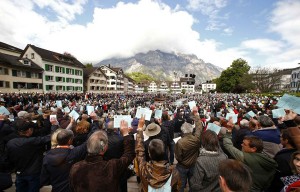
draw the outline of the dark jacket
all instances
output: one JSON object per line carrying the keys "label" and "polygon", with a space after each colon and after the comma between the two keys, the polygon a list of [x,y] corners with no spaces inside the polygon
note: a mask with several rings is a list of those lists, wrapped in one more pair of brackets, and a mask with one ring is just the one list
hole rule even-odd
{"label": "dark jacket", "polygon": [[293,173],[290,166],[291,156],[293,152],[297,151],[297,149],[283,149],[277,153],[274,158],[278,165],[278,167],[273,180],[270,189],[269,187],[269,191],[276,192],[280,192],[284,185],[280,179],[280,177],[283,177],[293,175]]}
{"label": "dark jacket", "polygon": [[101,155],[88,155],[84,160],[74,164],[70,172],[70,183],[71,191],[90,191],[88,192],[99,191],[114,192],[118,191],[119,184],[120,178],[122,174],[127,168],[129,164],[133,161],[135,155],[134,150],[134,141],[132,135],[124,136],[124,154],[118,159],[112,159],[106,162]]}
{"label": "dark jacket", "polygon": [[68,148],[55,148],[50,150],[46,155],[43,160],[43,164],[41,176],[40,180],[41,186],[48,185],[52,185],[52,191],[55,192],[65,192],[70,191],[69,184],[69,176],[70,170],[73,164],[85,158],[85,156],[87,152],[86,143],[83,143],[83,144],[79,146],[72,149]]}
{"label": "dark jacket", "polygon": [[40,174],[41,170],[43,157],[43,153],[45,148],[45,145],[50,142],[50,135],[46,135],[48,136],[40,137],[24,137],[20,136],[9,141],[8,140],[7,147],[7,153],[9,162],[10,162],[15,169],[17,174],[19,175],[26,176],[36,174]]}
{"label": "dark jacket", "polygon": [[252,134],[262,139],[263,143],[263,151],[272,158],[281,150],[280,141],[280,131],[275,127],[271,127],[267,128],[263,128],[253,131]]}
{"label": "dark jacket", "polygon": [[108,149],[104,155],[104,159],[107,160],[113,159],[116,158],[120,158],[122,155],[124,151],[123,141],[123,137],[119,135],[115,132],[113,130],[109,130],[107,131],[108,141]]}

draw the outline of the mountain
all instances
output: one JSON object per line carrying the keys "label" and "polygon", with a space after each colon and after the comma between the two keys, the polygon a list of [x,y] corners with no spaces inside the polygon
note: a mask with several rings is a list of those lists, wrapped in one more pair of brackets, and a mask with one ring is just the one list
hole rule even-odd
{"label": "mountain", "polygon": [[132,57],[126,58],[113,58],[101,61],[94,66],[106,65],[110,65],[112,67],[121,67],[125,73],[139,72],[151,75],[158,80],[174,80],[174,72],[178,73],[177,80],[181,77],[185,77],[185,74],[196,74],[196,84],[198,84],[214,78],[219,77],[223,69],[214,65],[210,63],[206,63],[195,55],[169,53],[163,52],[159,50],[151,51],[145,53],[139,53]]}

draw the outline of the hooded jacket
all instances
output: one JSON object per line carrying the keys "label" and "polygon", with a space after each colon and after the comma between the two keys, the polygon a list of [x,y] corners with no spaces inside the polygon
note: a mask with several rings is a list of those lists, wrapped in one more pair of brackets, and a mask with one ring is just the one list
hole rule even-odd
{"label": "hooded jacket", "polygon": [[83,159],[86,155],[87,151],[86,142],[81,145],[72,149],[70,148],[55,148],[50,150],[46,155],[43,160],[43,164],[42,169],[41,178],[40,180],[41,186],[48,185],[52,185],[52,191],[55,192],[65,192],[70,191],[69,184],[69,176],[70,170],[73,164]]}
{"label": "hooded jacket", "polygon": [[145,149],[143,143],[144,139],[143,138],[143,131],[138,130],[137,134],[136,153],[136,157],[138,164],[139,175],[141,179],[141,183],[142,187],[141,191],[143,192],[147,192],[148,190],[148,185],[149,185],[153,188],[157,189],[160,188],[166,184],[171,175],[172,175],[171,181],[171,185],[172,191],[179,191],[181,184],[181,182],[179,174],[174,166],[169,166],[168,162],[166,160],[158,161],[154,161],[146,162],[145,157]]}

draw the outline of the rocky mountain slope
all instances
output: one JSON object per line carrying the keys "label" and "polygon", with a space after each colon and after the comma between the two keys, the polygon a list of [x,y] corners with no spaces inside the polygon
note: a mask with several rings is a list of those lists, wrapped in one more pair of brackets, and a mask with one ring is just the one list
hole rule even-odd
{"label": "rocky mountain slope", "polygon": [[184,77],[186,73],[187,74],[196,74],[196,84],[198,84],[217,77],[220,76],[223,69],[214,65],[210,63],[206,63],[201,59],[197,58],[197,56],[193,55],[169,53],[164,52],[158,50],[150,51],[146,53],[139,53],[132,57],[128,58],[115,58],[104,60],[94,66],[106,65],[110,65],[112,67],[121,67],[125,73],[140,72],[148,74],[152,76],[158,80],[174,80],[175,77],[174,72],[177,73],[177,81],[180,77]]}

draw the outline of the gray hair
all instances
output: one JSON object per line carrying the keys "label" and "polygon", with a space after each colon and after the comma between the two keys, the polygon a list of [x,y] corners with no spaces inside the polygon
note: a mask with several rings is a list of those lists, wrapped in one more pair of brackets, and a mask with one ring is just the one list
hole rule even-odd
{"label": "gray hair", "polygon": [[273,120],[269,117],[264,115],[262,115],[258,117],[258,120],[262,128],[272,127],[274,124]]}
{"label": "gray hair", "polygon": [[102,131],[96,131],[90,136],[87,142],[87,150],[89,154],[97,154],[104,153],[108,144],[108,138],[106,132]]}
{"label": "gray hair", "polygon": [[243,128],[249,128],[249,121],[246,119],[242,119],[240,122],[240,127]]}
{"label": "gray hair", "polygon": [[193,131],[193,126],[189,123],[185,123],[187,122],[183,123],[181,127],[181,131],[185,134],[186,133],[192,133]]}

